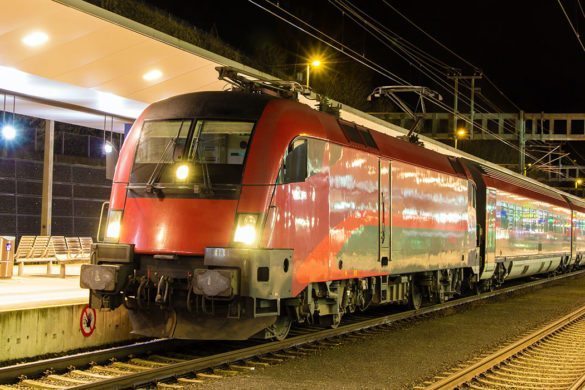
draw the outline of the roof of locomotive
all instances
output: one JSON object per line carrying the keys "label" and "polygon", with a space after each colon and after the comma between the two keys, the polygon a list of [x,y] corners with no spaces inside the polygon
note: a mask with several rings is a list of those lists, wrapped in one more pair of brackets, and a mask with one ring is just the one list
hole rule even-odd
{"label": "roof of locomotive", "polygon": [[162,100],[152,104],[146,108],[143,114],[143,120],[156,120],[172,118],[192,118],[199,117],[210,118],[214,117],[221,118],[228,118],[236,120],[251,120],[255,121],[259,118],[268,102],[277,98],[272,96],[231,91],[211,91],[207,92],[198,92],[179,95]]}
{"label": "roof of locomotive", "polygon": [[[158,120],[172,118],[229,118],[235,120],[246,120],[255,121],[259,119],[267,104],[294,104],[312,114],[318,116],[323,115],[329,119],[333,117],[329,114],[317,111],[304,104],[270,95],[231,91],[215,91],[211,92],[196,92],[176,96],[151,104],[144,112],[142,116],[143,120]],[[329,127],[328,132],[334,131],[338,136],[334,142],[344,141],[344,145],[367,151],[378,155],[443,172],[456,176],[464,176],[454,169],[449,161],[448,156],[421,147],[380,132],[368,128],[378,146],[377,149],[350,142],[337,121],[337,125],[335,129]],[[325,120],[324,123],[331,123],[331,120]]]}

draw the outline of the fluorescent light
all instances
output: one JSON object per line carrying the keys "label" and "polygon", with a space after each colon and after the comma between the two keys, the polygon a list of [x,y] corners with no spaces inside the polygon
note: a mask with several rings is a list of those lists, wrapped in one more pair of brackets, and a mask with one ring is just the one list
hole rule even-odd
{"label": "fluorescent light", "polygon": [[48,41],[49,38],[47,34],[41,31],[38,31],[30,33],[22,38],[22,43],[30,47],[36,47],[40,46],[44,44]]}
{"label": "fluorescent light", "polygon": [[147,81],[153,81],[158,79],[162,77],[162,75],[163,75],[161,71],[157,69],[154,69],[149,71],[143,75],[143,79]]}
{"label": "fluorescent light", "polygon": [[10,141],[14,140],[16,137],[16,129],[11,125],[7,125],[9,124],[5,125],[4,125],[2,129],[2,135],[5,140]]}

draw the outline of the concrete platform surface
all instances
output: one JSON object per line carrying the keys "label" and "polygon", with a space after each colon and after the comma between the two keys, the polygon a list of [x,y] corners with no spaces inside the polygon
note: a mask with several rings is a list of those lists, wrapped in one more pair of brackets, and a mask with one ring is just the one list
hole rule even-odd
{"label": "concrete platform surface", "polygon": [[17,266],[14,270],[14,276],[10,279],[0,279],[0,312],[19,310],[41,308],[68,305],[88,304],[89,291],[79,287],[79,273],[80,265],[68,265],[67,270],[67,275],[64,279],[59,277],[59,267],[53,267],[52,275],[46,275],[46,265],[26,265],[24,271],[24,276],[21,277],[17,276]]}

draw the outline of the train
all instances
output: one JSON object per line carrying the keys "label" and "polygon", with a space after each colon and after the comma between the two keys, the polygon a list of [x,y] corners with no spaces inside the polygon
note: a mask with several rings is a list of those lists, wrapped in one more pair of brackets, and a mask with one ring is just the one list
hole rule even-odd
{"label": "train", "polygon": [[285,339],[293,323],[337,327],[345,314],[380,305],[405,305],[415,309],[464,295],[490,290],[509,280],[541,274],[565,272],[581,265],[585,251],[585,201],[478,159],[445,155],[312,108],[293,99],[242,91],[188,93],[151,104],[136,120],[121,149],[104,226],[104,239],[93,246],[91,263],[81,266],[80,285],[90,290],[90,307],[106,310],[126,306],[134,334],[152,337],[208,340]]}

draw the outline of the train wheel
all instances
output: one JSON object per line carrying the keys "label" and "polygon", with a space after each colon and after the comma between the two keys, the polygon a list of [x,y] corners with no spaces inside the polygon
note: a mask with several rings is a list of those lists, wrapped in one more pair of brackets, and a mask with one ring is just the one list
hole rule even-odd
{"label": "train wheel", "polygon": [[341,313],[337,314],[331,314],[320,316],[318,318],[318,323],[320,327],[329,327],[334,329],[338,327],[341,321],[342,315]]}
{"label": "train wheel", "polygon": [[334,329],[338,327],[341,322],[342,315],[341,313],[339,314],[335,314],[331,315],[332,319],[331,317],[332,322],[330,326],[330,327]]}
{"label": "train wheel", "polygon": [[415,310],[419,310],[421,308],[423,299],[422,293],[419,285],[413,280],[411,280],[410,287],[410,296],[409,303],[411,308]]}
{"label": "train wheel", "polygon": [[275,323],[267,329],[272,334],[274,339],[280,341],[284,340],[287,336],[290,330],[292,324],[292,320],[287,316],[279,316]]}

